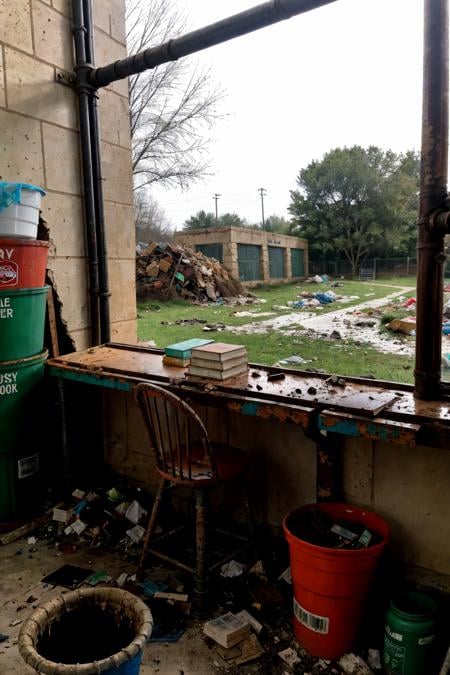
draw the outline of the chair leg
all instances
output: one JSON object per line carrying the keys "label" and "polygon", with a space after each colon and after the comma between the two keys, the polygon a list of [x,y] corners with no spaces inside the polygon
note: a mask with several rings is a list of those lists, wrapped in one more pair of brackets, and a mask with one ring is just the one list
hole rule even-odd
{"label": "chair leg", "polygon": [[205,617],[207,613],[208,582],[206,560],[206,533],[207,507],[205,494],[204,490],[195,490],[196,514],[196,570],[194,578],[194,593],[195,597],[194,604],[194,614],[195,618],[200,619]]}
{"label": "chair leg", "polygon": [[145,534],[144,541],[139,563],[138,569],[136,574],[137,580],[142,581],[143,577],[146,554],[150,540],[154,533],[163,496],[168,481],[163,478],[160,481],[150,517]]}

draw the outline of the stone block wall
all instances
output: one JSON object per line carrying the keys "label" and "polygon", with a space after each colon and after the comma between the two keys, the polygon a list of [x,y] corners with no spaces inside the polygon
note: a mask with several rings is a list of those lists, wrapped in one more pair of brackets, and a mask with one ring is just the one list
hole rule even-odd
{"label": "stone block wall", "polygon": [[[251,286],[261,282],[275,284],[293,280],[292,274],[290,249],[304,249],[305,271],[305,276],[308,276],[308,243],[305,239],[243,227],[229,227],[225,228],[207,228],[200,230],[188,232],[181,231],[174,234],[175,243],[184,244],[193,248],[197,245],[208,244],[223,244],[223,263],[235,278],[239,278],[238,244],[246,244],[261,246],[261,279],[257,281],[245,281],[245,286]],[[280,247],[284,249],[284,261],[286,274],[283,279],[271,279],[269,271],[269,246]]]}
{"label": "stone block wall", "polygon": [[[70,0],[0,0],[0,180],[25,182],[41,186],[48,192],[42,203],[43,218],[47,221],[51,244],[49,266],[54,285],[62,304],[62,318],[77,350],[89,345],[89,307],[80,150],[76,94],[72,89],[56,82],[55,76],[59,69],[71,73],[74,69]],[[106,233],[108,249],[111,298],[112,339],[124,342],[136,342],[135,261],[135,247],[132,200],[131,149],[129,123],[127,81],[121,81],[100,92],[99,106],[101,131],[105,203]],[[93,4],[95,31],[96,64],[102,65],[126,56],[124,0],[95,0]]]}

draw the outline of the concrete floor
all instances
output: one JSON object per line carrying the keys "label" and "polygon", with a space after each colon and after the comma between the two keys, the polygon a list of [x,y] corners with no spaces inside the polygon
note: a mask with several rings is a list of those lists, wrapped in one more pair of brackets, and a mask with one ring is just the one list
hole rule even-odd
{"label": "concrete floor", "polygon": [[[30,675],[36,672],[24,664],[18,652],[17,641],[21,625],[10,627],[10,623],[17,619],[25,619],[30,613],[33,607],[66,589],[59,587],[47,587],[39,581],[46,575],[66,563],[85,567],[90,564],[94,570],[106,569],[111,576],[116,577],[125,571],[131,574],[136,571],[113,555],[101,552],[87,553],[81,550],[68,554],[62,554],[47,546],[47,542],[39,542],[31,547],[26,538],[0,548],[0,605],[3,609],[0,614],[0,633],[10,635],[9,640],[0,644],[0,675]],[[176,644],[148,644],[145,649],[141,674],[146,675],[157,673],[164,675],[204,675],[223,672],[215,657],[214,652],[209,649],[201,637],[202,625],[196,625],[188,630]],[[31,596],[37,600],[28,605],[26,601]],[[30,554],[29,548],[38,549]],[[24,609],[17,609],[22,605],[26,605]]]}

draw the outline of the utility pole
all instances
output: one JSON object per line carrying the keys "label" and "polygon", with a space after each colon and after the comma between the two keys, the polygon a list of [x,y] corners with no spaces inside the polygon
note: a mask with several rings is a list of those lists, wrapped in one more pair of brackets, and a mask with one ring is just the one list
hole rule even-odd
{"label": "utility pole", "polygon": [[221,195],[217,193],[215,193],[213,197],[213,199],[215,202],[215,213],[216,223],[218,220],[218,199],[219,199]]}
{"label": "utility pole", "polygon": [[260,192],[261,200],[262,223],[262,228],[264,231],[265,227],[265,223],[264,206],[264,197],[267,192],[268,191],[264,188],[262,187],[257,190]]}

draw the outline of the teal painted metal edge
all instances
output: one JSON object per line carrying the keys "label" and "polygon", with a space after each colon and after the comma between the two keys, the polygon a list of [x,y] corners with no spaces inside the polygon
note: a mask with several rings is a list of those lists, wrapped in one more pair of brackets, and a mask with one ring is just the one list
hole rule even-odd
{"label": "teal painted metal edge", "polygon": [[94,385],[117,390],[126,391],[130,391],[133,389],[134,383],[126,382],[86,371],[87,372],[75,372],[67,370],[62,371],[60,368],[49,366],[50,374],[52,376],[81,383]]}
{"label": "teal painted metal edge", "polygon": [[[401,426],[391,426],[387,423],[377,422],[370,420],[352,419],[348,418],[344,419],[335,419],[331,421],[328,415],[319,414],[317,421],[318,429],[329,432],[336,433],[352,437],[363,437],[386,442],[390,441],[394,442],[403,437],[404,431]],[[364,424],[364,434],[361,430],[361,424]]]}

